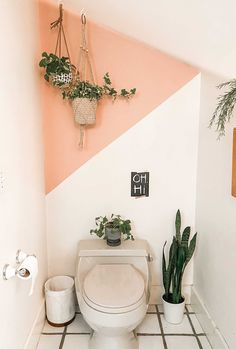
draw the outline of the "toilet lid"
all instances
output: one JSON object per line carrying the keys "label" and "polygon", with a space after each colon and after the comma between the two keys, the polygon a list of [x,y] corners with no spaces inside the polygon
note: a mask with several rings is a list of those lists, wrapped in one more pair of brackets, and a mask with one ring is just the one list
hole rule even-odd
{"label": "toilet lid", "polygon": [[145,285],[144,284],[144,280],[140,273],[130,264],[98,264],[92,268],[85,278],[83,287],[86,297],[92,302],[102,307],[109,308],[121,308],[128,307],[138,302],[143,297]]}

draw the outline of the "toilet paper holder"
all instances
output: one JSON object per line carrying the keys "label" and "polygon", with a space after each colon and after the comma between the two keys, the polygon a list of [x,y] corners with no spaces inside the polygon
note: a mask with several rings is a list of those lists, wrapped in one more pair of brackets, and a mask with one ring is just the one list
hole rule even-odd
{"label": "toilet paper holder", "polygon": [[35,281],[38,271],[38,264],[37,259],[35,255],[29,255],[21,250],[18,250],[16,254],[16,264],[14,267],[9,264],[5,264],[3,268],[3,273],[2,275],[4,280],[8,280],[16,276],[21,279],[24,280],[32,279],[32,283],[29,295],[32,295]]}

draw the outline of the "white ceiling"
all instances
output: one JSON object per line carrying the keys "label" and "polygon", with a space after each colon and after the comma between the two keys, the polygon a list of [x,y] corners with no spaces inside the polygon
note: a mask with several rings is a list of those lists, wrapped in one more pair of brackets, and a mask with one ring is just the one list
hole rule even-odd
{"label": "white ceiling", "polygon": [[105,25],[117,31],[147,43],[186,62],[213,73],[228,78],[236,78],[236,0],[230,0],[131,0],[63,0],[64,9],[69,9],[80,14],[81,9],[84,9],[87,17],[98,23]]}

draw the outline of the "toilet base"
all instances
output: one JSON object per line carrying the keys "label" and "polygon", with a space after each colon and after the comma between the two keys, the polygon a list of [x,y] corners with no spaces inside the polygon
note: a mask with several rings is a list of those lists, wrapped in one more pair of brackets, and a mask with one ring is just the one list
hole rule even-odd
{"label": "toilet base", "polygon": [[138,349],[139,347],[137,338],[134,333],[134,332],[127,333],[120,336],[113,336],[111,337],[102,335],[97,332],[94,331],[89,341],[89,349]]}

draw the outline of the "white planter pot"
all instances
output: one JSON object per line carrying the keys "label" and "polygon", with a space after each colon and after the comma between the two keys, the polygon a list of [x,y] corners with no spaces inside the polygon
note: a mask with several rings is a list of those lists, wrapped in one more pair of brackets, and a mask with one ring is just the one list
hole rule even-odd
{"label": "white planter pot", "polygon": [[182,322],[184,313],[185,305],[185,299],[183,299],[182,303],[176,304],[170,303],[164,300],[164,299],[162,296],[164,311],[164,317],[167,322],[174,324],[178,324]]}

